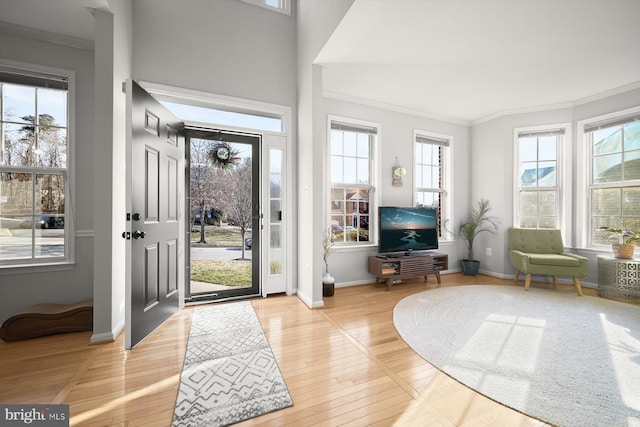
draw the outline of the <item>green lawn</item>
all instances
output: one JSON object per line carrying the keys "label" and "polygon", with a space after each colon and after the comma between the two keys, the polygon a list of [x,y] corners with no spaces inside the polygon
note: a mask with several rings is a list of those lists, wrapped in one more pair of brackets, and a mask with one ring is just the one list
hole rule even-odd
{"label": "green lawn", "polygon": [[208,283],[237,287],[242,287],[251,286],[251,260],[196,260],[191,262],[191,280]]}
{"label": "green lawn", "polygon": [[[239,228],[235,226],[228,226],[222,227],[211,225],[205,226],[205,238],[207,243],[198,243],[200,239],[200,225],[195,225],[191,231],[191,242],[192,246],[207,247],[238,247],[242,246],[242,240]],[[251,232],[249,231],[245,234],[245,238],[251,236]]]}
{"label": "green lawn", "polygon": [[[192,260],[191,265],[191,280],[208,283],[239,287],[251,286],[251,260]],[[239,228],[234,226],[227,226],[223,227],[208,225],[205,228],[206,243],[199,243],[200,237],[200,226],[197,225],[192,228],[191,237],[191,247],[240,247],[243,245]],[[251,233],[247,232],[245,237],[250,237]]]}

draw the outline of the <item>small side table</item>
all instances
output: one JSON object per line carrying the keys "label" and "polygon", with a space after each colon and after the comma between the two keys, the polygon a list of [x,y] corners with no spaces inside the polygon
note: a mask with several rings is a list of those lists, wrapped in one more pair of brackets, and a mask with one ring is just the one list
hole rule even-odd
{"label": "small side table", "polygon": [[598,295],[605,298],[611,299],[628,301],[636,303],[640,303],[640,259],[619,259],[612,256],[606,256],[600,255],[598,258]]}

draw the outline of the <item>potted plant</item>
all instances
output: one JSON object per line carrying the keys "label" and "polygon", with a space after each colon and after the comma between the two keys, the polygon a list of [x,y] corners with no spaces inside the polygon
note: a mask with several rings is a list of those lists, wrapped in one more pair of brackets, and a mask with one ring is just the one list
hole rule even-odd
{"label": "potted plant", "polygon": [[460,223],[454,233],[456,237],[464,242],[467,250],[467,258],[461,260],[463,273],[466,275],[476,275],[479,270],[480,262],[474,258],[474,242],[476,237],[480,234],[484,232],[494,235],[496,234],[500,223],[498,218],[489,214],[492,209],[490,201],[483,199],[479,199],[472,208],[467,218]]}
{"label": "potted plant", "polygon": [[329,256],[333,250],[334,243],[332,239],[332,232],[330,227],[324,234],[322,242],[323,250],[323,258],[325,265],[325,272],[322,279],[323,287],[323,297],[329,297],[334,295],[335,285],[335,279],[330,275],[329,270],[328,260]]}
{"label": "potted plant", "polygon": [[638,222],[629,222],[621,228],[609,227],[601,227],[600,229],[607,231],[609,234],[609,238],[615,236],[617,241],[612,241],[612,250],[615,258],[626,259],[632,259],[634,255],[635,243],[640,241],[640,229],[630,229],[631,226]]}

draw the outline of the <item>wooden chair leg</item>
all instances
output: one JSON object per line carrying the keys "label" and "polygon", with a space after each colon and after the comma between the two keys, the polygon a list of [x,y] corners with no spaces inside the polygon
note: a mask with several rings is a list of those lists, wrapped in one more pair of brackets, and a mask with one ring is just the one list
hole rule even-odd
{"label": "wooden chair leg", "polygon": [[552,278],[552,282],[553,290],[556,290],[557,280],[557,276],[553,275]]}
{"label": "wooden chair leg", "polygon": [[583,296],[580,280],[578,277],[573,277],[573,281],[576,288],[577,292],[579,296]]}
{"label": "wooden chair leg", "polygon": [[525,291],[528,291],[529,289],[530,284],[531,280],[531,274],[526,274],[525,281]]}
{"label": "wooden chair leg", "polygon": [[515,271],[514,281],[517,282],[518,282],[519,278],[520,271],[517,268]]}

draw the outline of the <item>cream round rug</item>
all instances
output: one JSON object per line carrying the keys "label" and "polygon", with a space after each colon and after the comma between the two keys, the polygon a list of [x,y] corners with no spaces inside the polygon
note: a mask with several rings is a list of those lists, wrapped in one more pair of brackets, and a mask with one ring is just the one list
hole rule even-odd
{"label": "cream round rug", "polygon": [[394,309],[394,324],[400,335],[420,356],[460,382],[490,398],[533,417],[558,426],[640,426],[640,307],[606,299],[533,288],[526,292],[520,287],[481,285],[472,285],[434,289],[410,296],[400,301]]}

